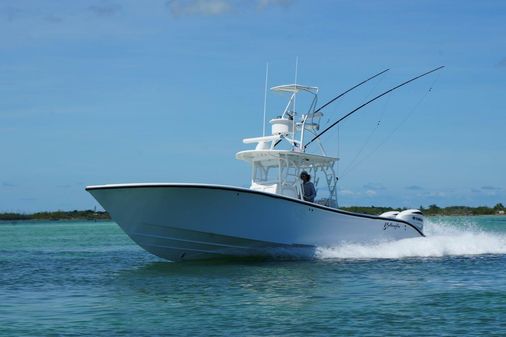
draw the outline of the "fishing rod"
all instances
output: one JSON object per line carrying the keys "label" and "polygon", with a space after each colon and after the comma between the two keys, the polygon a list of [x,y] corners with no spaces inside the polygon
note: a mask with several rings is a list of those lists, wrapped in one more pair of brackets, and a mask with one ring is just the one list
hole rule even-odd
{"label": "fishing rod", "polygon": [[360,86],[373,79],[390,70],[389,68],[388,68],[359,83],[345,91],[329,101],[319,108],[312,113],[316,113],[320,111],[324,108],[349,92]]}
{"label": "fishing rod", "polygon": [[312,139],[304,145],[304,149],[315,140],[336,125],[348,117],[362,108],[383,96],[407,84],[431,73],[441,69],[446,66],[441,66],[427,72],[417,76],[394,87],[380,94],[366,102],[361,105],[342,117],[318,134]]}
{"label": "fishing rod", "polygon": [[[320,111],[324,108],[332,103],[349,92],[360,86],[373,79],[377,77],[390,70],[389,68],[386,69],[357,84],[343,92],[338,95],[314,111],[313,114],[315,114]],[[279,139],[274,145],[274,147],[280,143],[282,139]]]}

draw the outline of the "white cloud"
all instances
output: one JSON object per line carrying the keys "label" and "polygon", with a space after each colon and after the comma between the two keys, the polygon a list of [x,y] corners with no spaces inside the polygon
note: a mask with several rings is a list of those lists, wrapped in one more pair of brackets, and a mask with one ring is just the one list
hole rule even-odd
{"label": "white cloud", "polygon": [[111,16],[117,14],[122,8],[120,5],[111,3],[100,3],[102,4],[93,5],[88,7],[88,10],[98,16],[105,17]]}
{"label": "white cloud", "polygon": [[24,20],[26,21],[35,19],[44,21],[53,24],[57,24],[62,22],[63,18],[50,12],[49,10],[37,8],[28,7],[28,9],[25,8],[8,7],[4,8],[0,8],[0,19],[4,19],[10,22],[20,21]]}
{"label": "white cloud", "polygon": [[481,187],[482,190],[493,191],[497,191],[501,190],[501,188],[488,185],[484,186]]}
{"label": "white cloud", "polygon": [[370,182],[366,184],[362,187],[368,190],[385,190],[386,188],[382,185],[383,184]]}
{"label": "white cloud", "polygon": [[7,8],[2,8],[0,11],[0,15],[5,18],[9,22],[17,20],[26,16],[27,12],[27,11],[24,10],[19,8],[13,7],[5,7]]}
{"label": "white cloud", "polygon": [[254,1],[250,0],[167,0],[167,6],[174,17],[198,15],[205,16],[218,16],[230,13],[231,12],[238,12],[244,9],[250,9],[266,10],[273,7],[281,7],[288,8],[293,2],[293,0],[258,0]]}
{"label": "white cloud", "polygon": [[374,190],[368,190],[364,193],[369,197],[372,197],[377,195],[377,192]]}
{"label": "white cloud", "polygon": [[226,0],[170,0],[167,4],[173,16],[178,16],[202,15],[205,16],[216,16],[224,14],[232,10],[232,6],[230,2]]}
{"label": "white cloud", "polygon": [[447,195],[447,193],[443,191],[433,191],[428,193],[428,196],[433,197],[446,197]]}
{"label": "white cloud", "polygon": [[261,9],[265,9],[272,6],[281,6],[286,8],[290,6],[293,2],[293,0],[259,0],[258,3],[258,8]]}
{"label": "white cloud", "polygon": [[339,195],[346,196],[352,196],[356,195],[356,193],[350,190],[339,190],[338,193]]}

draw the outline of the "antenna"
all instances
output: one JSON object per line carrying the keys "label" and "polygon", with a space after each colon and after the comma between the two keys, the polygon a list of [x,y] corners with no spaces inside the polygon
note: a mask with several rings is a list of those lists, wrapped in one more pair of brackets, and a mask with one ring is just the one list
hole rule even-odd
{"label": "antenna", "polygon": [[[294,87],[295,90],[293,94],[293,99],[292,124],[292,128],[293,132],[291,137],[295,139],[296,129],[296,123],[295,119],[296,109],[296,105],[297,85],[298,65],[298,56],[296,56],[295,68],[295,72]],[[294,148],[296,145],[294,142],[293,144]]]}
{"label": "antenna", "polygon": [[294,82],[295,88],[293,104],[293,111],[295,114],[296,108],[296,97],[297,91],[296,85],[297,85],[298,67],[298,56],[296,56],[295,69],[295,77]]}
{"label": "antenna", "polygon": [[297,84],[298,67],[298,56],[296,56],[295,71],[295,82],[293,83]]}
{"label": "antenna", "polygon": [[263,118],[263,136],[265,136],[266,120],[266,110],[267,96],[268,78],[269,67],[269,63],[267,61],[266,66],[265,82],[264,93],[264,99]]}

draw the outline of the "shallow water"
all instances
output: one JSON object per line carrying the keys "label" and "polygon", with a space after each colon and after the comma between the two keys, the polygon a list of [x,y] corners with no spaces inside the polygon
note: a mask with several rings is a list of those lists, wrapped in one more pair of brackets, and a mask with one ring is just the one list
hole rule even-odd
{"label": "shallow water", "polygon": [[114,223],[74,222],[0,223],[0,336],[167,336],[308,336],[346,335],[367,336],[402,335],[408,336],[506,335],[506,217],[450,217],[430,219],[426,227],[427,237],[388,243],[318,248],[317,258],[291,261],[261,260],[226,260],[173,264],[154,257],[136,246]]}

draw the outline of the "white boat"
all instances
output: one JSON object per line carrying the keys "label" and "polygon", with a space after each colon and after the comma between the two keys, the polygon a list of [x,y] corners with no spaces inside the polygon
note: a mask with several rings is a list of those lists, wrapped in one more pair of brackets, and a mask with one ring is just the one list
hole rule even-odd
{"label": "white boat", "polygon": [[[281,116],[270,120],[272,131],[270,135],[244,139],[245,144],[254,144],[254,148],[238,152],[235,157],[250,164],[252,169],[251,187],[247,188],[204,184],[157,183],[116,184],[85,187],[134,242],[152,254],[173,261],[214,258],[228,256],[291,256],[300,254],[311,256],[317,247],[333,246],[343,243],[377,242],[423,236],[423,214],[417,210],[407,210],[400,212],[390,212],[376,216],[346,212],[337,208],[336,178],[334,166],[338,158],[327,156],[321,143],[317,138],[319,154],[306,152],[305,136],[309,134],[317,137],[322,113],[316,107],[318,88],[292,84],[270,88],[274,91],[289,94],[289,101]],[[311,175],[317,194],[315,202],[305,201],[303,197],[303,185],[299,175],[304,170]],[[300,115],[295,111],[296,96],[303,93],[313,96],[312,102],[307,112]]]}

